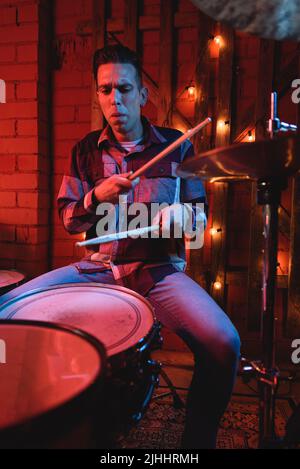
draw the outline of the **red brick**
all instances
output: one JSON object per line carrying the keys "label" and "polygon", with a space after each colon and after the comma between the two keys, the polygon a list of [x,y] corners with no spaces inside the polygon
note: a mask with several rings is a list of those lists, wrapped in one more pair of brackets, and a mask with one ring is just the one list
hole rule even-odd
{"label": "red brick", "polygon": [[71,239],[70,241],[57,241],[54,243],[53,254],[54,257],[72,257],[73,255],[73,249],[74,243]]}
{"label": "red brick", "polygon": [[18,101],[19,100],[26,99],[36,99],[37,97],[37,82],[25,82],[23,83],[17,84],[17,90],[16,88],[17,94],[16,92]]}
{"label": "red brick", "polygon": [[38,21],[38,7],[37,3],[32,5],[28,5],[20,6],[18,8],[18,18],[20,23],[27,22],[34,22]]}
{"label": "red brick", "polygon": [[16,50],[14,46],[10,45],[0,46],[0,59],[1,63],[12,62],[16,59],[15,58]]}
{"label": "red brick", "polygon": [[63,267],[70,264],[71,262],[75,262],[76,260],[77,259],[66,257],[59,257],[55,258],[55,256],[52,260],[52,264],[51,268],[54,269],[58,268]]}
{"label": "red brick", "polygon": [[64,158],[56,158],[54,162],[54,166],[53,171],[54,169],[54,174],[56,174],[63,175],[65,172],[67,168],[67,160]]}
{"label": "red brick", "polygon": [[28,280],[44,273],[49,270],[48,261],[47,257],[43,262],[41,260],[37,261],[22,261],[16,260],[15,264],[15,268],[19,270],[23,273],[26,274],[26,280]]}
{"label": "red brick", "polygon": [[38,208],[38,201],[39,203],[38,197],[38,193],[36,192],[21,192],[17,194],[17,203],[18,207],[31,208]]}
{"label": "red brick", "polygon": [[30,119],[26,120],[18,120],[17,123],[17,132],[19,136],[37,136],[38,132],[38,125],[37,120],[33,120]]}
{"label": "red brick", "polygon": [[77,110],[77,121],[80,122],[86,122],[90,123],[91,117],[91,107],[89,106],[79,106]]}
{"label": "red brick", "polygon": [[77,16],[66,18],[58,18],[56,15],[55,22],[55,32],[57,36],[64,34],[72,33],[73,34],[76,29],[78,22],[78,18]]}
{"label": "red brick", "polygon": [[2,66],[0,68],[2,78],[7,81],[12,80],[37,80],[38,74],[38,68],[36,63],[31,64],[17,64]]}
{"label": "red brick", "polygon": [[35,171],[39,169],[39,164],[38,155],[19,155],[17,159],[18,169],[20,171]]}
{"label": "red brick", "polygon": [[47,243],[49,240],[49,227],[47,226],[29,227],[31,226],[19,226],[21,227],[16,227],[16,241],[19,243],[27,243],[34,244]]}
{"label": "red brick", "polygon": [[73,106],[55,106],[53,110],[53,119],[55,123],[70,122],[74,122],[75,114],[75,107]]}
{"label": "red brick", "polygon": [[[16,100],[15,95],[15,83],[13,82],[7,82],[6,80],[5,85],[5,93],[6,103],[13,102]],[[3,107],[2,103],[1,105],[1,111]],[[0,115],[0,119],[2,116],[2,111],[1,113]]]}
{"label": "red brick", "polygon": [[65,106],[70,105],[74,105],[74,103],[79,104],[88,104],[90,101],[90,89],[86,88],[79,89],[73,88],[75,89],[68,88],[70,89],[61,89],[57,90],[54,94],[54,105],[61,105]]}
{"label": "red brick", "polygon": [[0,241],[15,241],[16,237],[16,230],[14,226],[7,225],[1,224],[0,227]]}
{"label": "red brick", "polygon": [[84,4],[87,3],[91,3],[86,1],[82,2],[81,0],[73,0],[70,4],[70,0],[60,0],[60,1],[56,3],[56,18],[70,17],[74,16],[78,16],[80,17],[85,13],[85,9]]}
{"label": "red brick", "polygon": [[33,23],[35,24],[16,26],[5,26],[0,28],[0,43],[7,43],[11,44],[13,40],[14,43],[19,42],[30,42],[38,40],[38,24]]}
{"label": "red brick", "polygon": [[17,60],[19,63],[30,62],[36,62],[38,59],[38,47],[37,43],[32,43],[34,44],[26,45],[21,45],[17,47]]}
{"label": "red brick", "polygon": [[0,243],[0,249],[3,253],[2,257],[8,259],[15,259],[20,261],[25,260],[27,261],[32,260],[44,259],[48,257],[47,254],[47,245],[43,244],[39,245],[23,244],[18,244]]}
{"label": "red brick", "polygon": [[38,189],[38,174],[16,173],[12,175],[2,175],[0,179],[0,190],[15,189]]}
{"label": "red brick", "polygon": [[0,7],[0,22],[1,26],[5,25],[16,24],[16,8],[14,7]]}
{"label": "red brick", "polygon": [[48,194],[44,193],[32,192],[19,192],[17,195],[17,206],[19,207],[30,208],[38,208],[40,209],[49,208],[49,198]]}
{"label": "red brick", "polygon": [[[0,155],[0,171],[3,175],[3,173],[12,173],[15,171],[16,165],[16,159],[15,155],[10,155],[2,154],[4,155]],[[2,179],[2,174],[1,176]]]}
{"label": "red brick", "polygon": [[3,138],[1,142],[1,152],[10,154],[15,153],[37,153],[38,151],[38,142],[37,138],[31,138],[33,137],[24,138],[18,137],[16,138]]}
{"label": "red brick", "polygon": [[89,124],[83,123],[71,123],[67,124],[59,124],[55,126],[54,127],[54,138],[57,140],[64,140],[71,139],[75,137],[79,139],[85,136],[89,131]]}
{"label": "red brick", "polygon": [[59,71],[54,74],[53,83],[54,89],[65,88],[71,88],[82,87],[83,83],[83,76],[82,72],[76,71],[72,71],[72,73],[69,73],[65,71]]}
{"label": "red brick", "polygon": [[18,225],[29,224],[34,225],[38,224],[39,220],[39,215],[38,211],[34,209],[14,208],[0,208],[0,223]]}
{"label": "red brick", "polygon": [[32,101],[33,102],[19,103],[11,103],[1,104],[1,118],[5,119],[12,118],[33,118],[37,117],[37,103]]}
{"label": "red brick", "polygon": [[55,157],[68,158],[71,153],[72,148],[73,146],[71,142],[69,141],[54,141],[54,145],[53,152],[55,156]]}
{"label": "red brick", "polygon": [[[15,120],[2,120],[4,121],[0,121],[0,128],[1,136],[4,137],[11,136],[15,136]],[[0,143],[0,147],[1,149],[1,145]]]}
{"label": "red brick", "polygon": [[15,207],[16,205],[16,193],[14,192],[0,192],[0,207],[4,208]]}

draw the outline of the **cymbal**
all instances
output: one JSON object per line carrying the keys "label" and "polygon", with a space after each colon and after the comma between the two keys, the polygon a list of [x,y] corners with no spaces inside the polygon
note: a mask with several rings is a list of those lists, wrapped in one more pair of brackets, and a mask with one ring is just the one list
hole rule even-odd
{"label": "cymbal", "polygon": [[274,179],[284,177],[296,173],[300,168],[300,136],[296,135],[290,135],[271,140],[264,140],[255,142],[234,144],[229,146],[217,148],[198,155],[190,157],[185,161],[179,165],[176,172],[178,176],[185,178],[196,176],[214,182],[220,181],[239,180]]}
{"label": "cymbal", "polygon": [[300,5],[299,0],[253,0],[245,2],[245,0],[192,0],[197,7],[215,20],[226,23],[238,30],[265,38],[280,40],[289,39],[300,40]]}

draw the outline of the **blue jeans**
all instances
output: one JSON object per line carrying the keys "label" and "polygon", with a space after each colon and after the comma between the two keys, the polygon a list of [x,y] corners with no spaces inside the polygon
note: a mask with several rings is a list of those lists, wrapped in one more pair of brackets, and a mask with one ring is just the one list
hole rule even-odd
{"label": "blue jeans", "polygon": [[[194,372],[187,399],[186,420],[182,443],[182,448],[198,449],[215,447],[219,422],[228,404],[234,384],[240,353],[240,343],[239,336],[235,328],[225,313],[203,289],[183,272],[177,272],[167,276],[156,284],[149,292],[147,298],[155,309],[157,319],[165,326],[180,336],[193,353],[195,362]],[[7,300],[27,291],[37,288],[44,288],[55,284],[89,282],[97,282],[109,284],[116,284],[110,269],[103,272],[85,273],[80,273],[74,265],[70,265],[46,273],[7,293],[0,298],[0,304]],[[90,265],[82,260],[79,265],[84,268]]]}

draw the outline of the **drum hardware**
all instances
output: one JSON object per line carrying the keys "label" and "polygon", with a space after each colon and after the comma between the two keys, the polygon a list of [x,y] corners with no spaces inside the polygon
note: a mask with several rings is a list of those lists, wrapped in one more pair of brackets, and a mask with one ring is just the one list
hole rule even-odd
{"label": "drum hardware", "polygon": [[278,117],[278,107],[277,105],[278,101],[277,92],[272,92],[271,95],[271,116],[269,120],[268,121],[268,125],[267,129],[270,134],[270,138],[273,138],[275,134],[276,133],[280,131],[284,132],[289,131],[297,131],[297,125],[286,123],[281,121]]}
{"label": "drum hardware", "polygon": [[259,447],[273,447],[280,446],[281,442],[276,438],[274,421],[275,415],[275,402],[280,374],[278,369],[275,365],[275,334],[274,303],[276,283],[278,232],[278,210],[282,191],[286,186],[288,176],[298,173],[300,166],[300,135],[277,136],[280,130],[296,130],[296,126],[286,124],[282,125],[277,115],[277,94],[273,93],[271,99],[271,116],[268,122],[269,131],[274,138],[248,143],[242,143],[214,149],[194,157],[178,166],[176,171],[179,176],[184,177],[197,176],[211,181],[252,180],[257,181],[257,204],[262,206],[263,218],[263,234],[264,240],[262,282],[261,336],[263,352],[263,358],[261,362],[247,361],[245,370],[248,375],[254,374],[257,378],[259,390]]}

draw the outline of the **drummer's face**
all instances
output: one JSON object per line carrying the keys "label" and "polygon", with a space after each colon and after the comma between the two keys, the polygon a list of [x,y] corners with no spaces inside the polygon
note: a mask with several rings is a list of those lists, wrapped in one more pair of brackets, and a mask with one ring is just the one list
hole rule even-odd
{"label": "drummer's face", "polygon": [[142,135],[137,135],[141,129],[141,107],[146,104],[147,98],[147,90],[139,85],[135,67],[131,64],[108,63],[99,66],[97,75],[99,104],[106,119],[117,138],[123,135],[124,139],[134,140]]}

